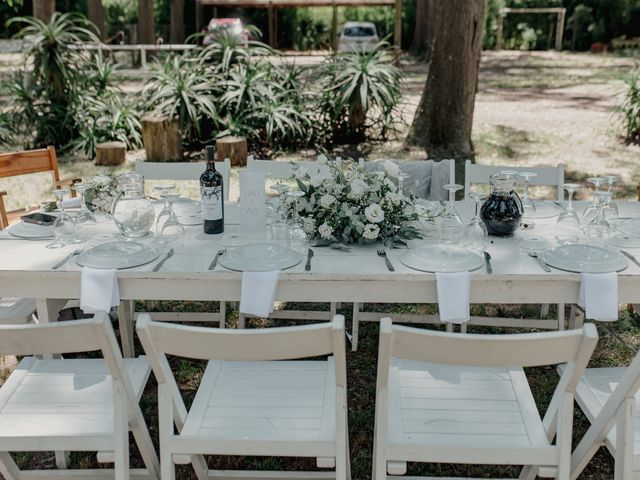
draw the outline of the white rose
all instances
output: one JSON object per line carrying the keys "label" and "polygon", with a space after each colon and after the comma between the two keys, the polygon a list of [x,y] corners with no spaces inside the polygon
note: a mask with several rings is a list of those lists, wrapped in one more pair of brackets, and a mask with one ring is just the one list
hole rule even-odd
{"label": "white rose", "polygon": [[363,234],[362,234],[365,239],[377,239],[378,236],[380,231],[378,225],[372,224],[367,224],[364,228]]}
{"label": "white rose", "polygon": [[381,223],[384,219],[384,212],[382,208],[379,204],[375,203],[365,208],[365,215],[368,221],[372,223]]}
{"label": "white rose", "polygon": [[403,196],[396,193],[391,192],[386,195],[386,199],[393,205],[397,206],[401,204],[403,200]]}
{"label": "white rose", "polygon": [[323,154],[319,154],[317,157],[316,161],[321,164],[325,164],[328,162],[328,158]]}
{"label": "white rose", "polygon": [[324,208],[329,208],[336,201],[336,197],[330,194],[324,194],[320,199],[320,205]]}
{"label": "white rose", "polygon": [[298,167],[294,170],[294,177],[298,179],[304,179],[306,176],[308,172],[307,171],[304,167],[300,166],[296,166]]}
{"label": "white rose", "polygon": [[325,222],[318,228],[318,231],[322,239],[330,239],[332,238],[333,228]]}
{"label": "white rose", "polygon": [[362,197],[366,193],[367,189],[367,184],[364,180],[360,179],[355,179],[350,182],[350,189],[349,198],[357,199]]}
{"label": "white rose", "polygon": [[391,192],[395,192],[397,188],[395,183],[390,179],[389,178],[385,178],[383,182],[383,184],[387,186]]}
{"label": "white rose", "polygon": [[385,172],[390,176],[394,178],[398,177],[400,173],[400,168],[397,164],[392,161],[388,160],[387,159],[384,163]]}
{"label": "white rose", "polygon": [[315,232],[315,220],[312,218],[304,218],[303,223],[303,228],[306,233],[312,236]]}

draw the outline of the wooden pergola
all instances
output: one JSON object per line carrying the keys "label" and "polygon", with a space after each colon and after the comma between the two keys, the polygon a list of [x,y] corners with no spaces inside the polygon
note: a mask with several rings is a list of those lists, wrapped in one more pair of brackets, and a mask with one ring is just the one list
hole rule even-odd
{"label": "wooden pergola", "polygon": [[566,12],[566,8],[556,7],[547,8],[543,7],[541,8],[502,8],[499,13],[497,37],[497,49],[501,50],[503,46],[504,19],[507,14],[556,14],[555,47],[556,50],[561,51],[562,47],[563,34]]}
{"label": "wooden pergola", "polygon": [[337,48],[338,17],[337,12],[338,7],[350,6],[354,7],[377,6],[393,6],[395,12],[394,35],[394,46],[399,50],[401,45],[402,19],[402,0],[196,0],[196,21],[198,28],[204,23],[203,12],[203,6],[259,8],[268,9],[268,38],[270,46],[275,46],[277,35],[277,17],[274,11],[279,8],[324,7],[333,7],[332,30],[332,48]]}

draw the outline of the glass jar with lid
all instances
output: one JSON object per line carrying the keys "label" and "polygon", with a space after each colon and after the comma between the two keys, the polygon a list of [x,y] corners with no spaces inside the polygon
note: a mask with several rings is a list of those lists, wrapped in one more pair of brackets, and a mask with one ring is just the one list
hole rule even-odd
{"label": "glass jar with lid", "polygon": [[516,187],[518,178],[515,173],[507,172],[503,172],[497,175],[490,175],[491,192],[481,208],[481,217],[487,229],[489,235],[504,237],[511,236],[520,224],[523,211],[521,199],[516,192]]}
{"label": "glass jar with lid", "polygon": [[142,175],[133,173],[126,173],[118,176],[117,179],[120,192],[119,196],[115,199],[112,210],[112,215],[117,226],[123,236],[131,238],[136,238],[144,236],[148,234],[155,220],[155,210],[153,206],[144,196],[144,178]]}

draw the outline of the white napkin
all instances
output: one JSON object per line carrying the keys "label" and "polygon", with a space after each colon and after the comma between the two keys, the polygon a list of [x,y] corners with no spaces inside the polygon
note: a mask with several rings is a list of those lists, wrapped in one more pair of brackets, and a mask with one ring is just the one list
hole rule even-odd
{"label": "white napkin", "polygon": [[80,207],[80,203],[81,199],[78,197],[76,198],[72,198],[66,199],[62,201],[62,204],[65,209],[68,208],[75,208]]}
{"label": "white napkin", "polygon": [[441,322],[462,324],[470,320],[470,281],[471,277],[470,272],[456,272],[454,273],[436,273],[438,303]]}
{"label": "white napkin", "polygon": [[582,273],[578,304],[585,309],[585,316],[590,319],[604,321],[613,321],[618,320],[618,277],[616,272],[600,274]]}
{"label": "white napkin", "polygon": [[271,271],[267,272],[243,272],[242,277],[240,311],[242,313],[265,317],[272,313],[278,284],[279,275],[280,271]]}
{"label": "white napkin", "polygon": [[117,279],[117,271],[114,269],[95,269],[83,267],[81,274],[80,308],[86,313],[93,313],[97,311],[109,312],[111,308],[120,304],[120,297]]}

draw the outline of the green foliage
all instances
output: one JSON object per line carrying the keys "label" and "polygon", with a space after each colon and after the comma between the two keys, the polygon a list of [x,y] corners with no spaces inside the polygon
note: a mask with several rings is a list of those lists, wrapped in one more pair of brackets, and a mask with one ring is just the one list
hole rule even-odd
{"label": "green foliage", "polygon": [[630,73],[625,79],[626,89],[623,100],[620,106],[625,134],[626,140],[630,143],[640,144],[640,64],[630,72]]}
{"label": "green foliage", "polygon": [[119,31],[125,31],[128,25],[137,23],[137,2],[128,0],[103,0],[109,33],[110,36],[114,35]]}
{"label": "green foliage", "polygon": [[373,131],[383,138],[396,129],[394,123],[402,94],[403,86],[403,73],[389,61],[392,49],[387,42],[380,42],[372,52],[354,52],[334,54],[322,67],[320,80],[321,88],[319,105],[320,117],[323,132],[329,141],[337,141],[349,139],[361,139]]}

